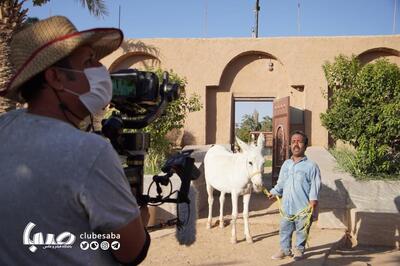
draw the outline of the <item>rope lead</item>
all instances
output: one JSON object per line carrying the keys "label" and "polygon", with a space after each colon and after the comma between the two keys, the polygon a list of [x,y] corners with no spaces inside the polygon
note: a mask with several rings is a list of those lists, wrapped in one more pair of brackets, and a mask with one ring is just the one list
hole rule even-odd
{"label": "rope lead", "polygon": [[[307,217],[306,220],[303,230],[306,236],[306,245],[309,247],[308,241],[309,237],[309,228],[311,227],[311,223],[313,211],[313,207],[311,206],[307,206],[303,209],[299,211],[296,215],[289,216],[285,214],[282,208],[281,201],[279,196],[276,196],[276,197],[278,203],[280,216],[288,221],[292,222],[300,218],[301,217]],[[261,191],[269,198],[272,194],[264,187]]]}

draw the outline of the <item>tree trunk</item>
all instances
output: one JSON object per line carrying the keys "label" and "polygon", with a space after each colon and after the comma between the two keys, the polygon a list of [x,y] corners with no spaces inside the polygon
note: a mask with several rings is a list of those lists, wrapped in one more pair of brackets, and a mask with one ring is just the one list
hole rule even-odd
{"label": "tree trunk", "polygon": [[[0,34],[0,91],[4,90],[6,87],[13,73],[13,69],[9,60],[8,59],[9,54],[10,50],[9,43],[10,35],[12,34],[8,34],[3,32],[1,33]],[[10,100],[2,97],[0,97],[0,113],[6,112],[8,111],[16,108],[16,102]]]}
{"label": "tree trunk", "polygon": [[[21,26],[25,19],[26,15],[27,9],[22,9],[22,5],[26,0],[2,0],[0,3],[0,91],[3,91],[6,87],[12,76],[14,72],[14,69],[9,59],[10,57],[10,43],[13,32]],[[16,102],[0,97],[0,113],[8,111],[16,108]]]}

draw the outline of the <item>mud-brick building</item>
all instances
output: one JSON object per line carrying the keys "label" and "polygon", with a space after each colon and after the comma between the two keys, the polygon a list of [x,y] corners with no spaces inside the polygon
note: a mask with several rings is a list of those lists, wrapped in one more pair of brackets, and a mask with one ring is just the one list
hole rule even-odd
{"label": "mud-brick building", "polygon": [[[273,101],[273,170],[272,179],[276,178],[283,160],[288,157],[288,134],[294,129],[303,129],[309,137],[312,147],[307,150],[309,157],[319,163],[323,177],[323,186],[321,192],[320,218],[317,226],[323,228],[347,229],[360,244],[399,246],[399,216],[398,193],[399,183],[395,181],[391,183],[380,181],[358,182],[348,174],[335,170],[336,163],[330,154],[323,148],[329,145],[328,131],[321,125],[320,114],[328,109],[328,101],[325,95],[328,89],[322,66],[327,61],[332,61],[340,54],[357,56],[364,65],[383,57],[400,66],[400,35],[382,36],[309,37],[210,39],[158,39],[126,40],[118,50],[102,61],[112,71],[124,68],[137,68],[160,67],[166,70],[171,69],[180,76],[187,79],[187,92],[199,94],[204,108],[200,111],[189,115],[186,121],[183,145],[190,144],[200,145],[217,143],[228,144],[234,142],[234,124],[235,102],[241,100],[262,101]],[[203,206],[207,204],[204,180],[198,186],[200,192]]]}
{"label": "mud-brick building", "polygon": [[133,68],[144,69],[150,67],[160,67],[167,70],[171,69],[180,76],[187,79],[187,92],[197,93],[201,98],[204,108],[200,111],[189,115],[185,127],[184,144],[204,144],[221,143],[226,144],[234,142],[234,127],[235,101],[246,100],[263,101],[274,101],[274,136],[286,143],[287,133],[296,128],[302,129],[309,135],[311,145],[327,147],[328,143],[328,132],[320,123],[320,113],[328,109],[328,101],[324,95],[327,91],[327,83],[321,66],[327,61],[331,61],[340,54],[357,56],[364,65],[380,58],[387,58],[392,62],[400,65],[400,35],[382,36],[311,37],[253,38],[189,39],[126,39],[120,48],[102,61],[112,71],[124,68]]}

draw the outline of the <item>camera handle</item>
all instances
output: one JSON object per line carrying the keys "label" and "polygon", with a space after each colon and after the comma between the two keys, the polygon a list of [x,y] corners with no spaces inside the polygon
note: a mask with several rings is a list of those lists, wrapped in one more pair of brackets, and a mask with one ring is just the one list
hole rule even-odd
{"label": "camera handle", "polygon": [[145,127],[161,116],[164,112],[167,106],[168,106],[168,102],[167,97],[162,97],[160,102],[154,110],[140,119],[123,119],[123,128],[136,129],[140,129]]}

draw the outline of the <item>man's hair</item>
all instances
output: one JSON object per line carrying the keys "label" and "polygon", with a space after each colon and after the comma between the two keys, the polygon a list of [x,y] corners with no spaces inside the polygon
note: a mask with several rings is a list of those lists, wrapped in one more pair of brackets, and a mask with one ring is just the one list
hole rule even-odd
{"label": "man's hair", "polygon": [[[28,103],[37,98],[43,88],[46,81],[45,78],[44,71],[41,72],[37,74],[27,81],[21,85],[19,89],[22,97]],[[69,58],[68,56],[51,65],[53,66],[67,68],[71,68]],[[74,80],[74,73],[70,72],[66,72],[67,78],[71,80]]]}
{"label": "man's hair", "polygon": [[297,130],[293,132],[291,136],[291,140],[293,136],[296,135],[300,135],[304,138],[303,139],[305,146],[308,146],[308,138],[306,134],[303,131]]}

